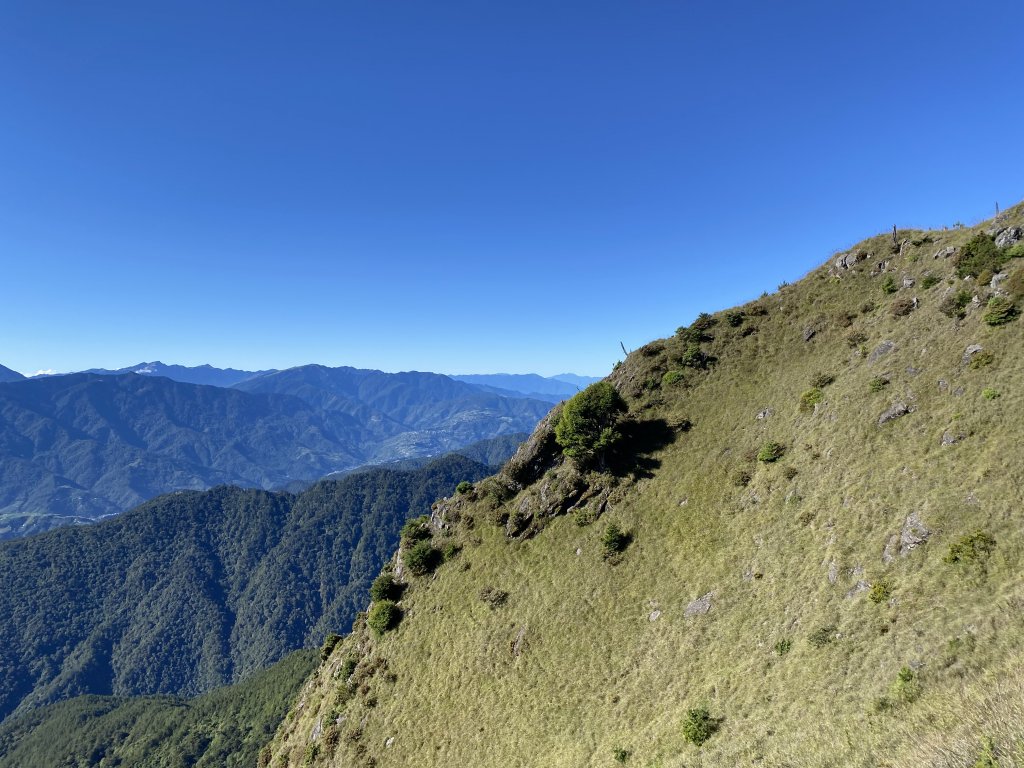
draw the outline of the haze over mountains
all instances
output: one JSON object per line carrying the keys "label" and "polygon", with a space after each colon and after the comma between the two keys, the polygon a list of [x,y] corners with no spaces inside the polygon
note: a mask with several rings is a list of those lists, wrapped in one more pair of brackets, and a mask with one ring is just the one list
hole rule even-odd
{"label": "haze over mountains", "polygon": [[282,371],[251,372],[202,366],[194,368],[153,363],[132,367],[128,373],[79,373],[26,379],[13,372],[0,387],[0,538],[11,538],[69,522],[83,522],[125,510],[159,494],[178,489],[203,489],[222,483],[261,488],[302,487],[319,478],[363,466],[438,455],[482,441],[530,431],[553,403],[550,392],[540,399],[459,381],[439,374],[412,372],[391,374],[377,371],[309,365]]}

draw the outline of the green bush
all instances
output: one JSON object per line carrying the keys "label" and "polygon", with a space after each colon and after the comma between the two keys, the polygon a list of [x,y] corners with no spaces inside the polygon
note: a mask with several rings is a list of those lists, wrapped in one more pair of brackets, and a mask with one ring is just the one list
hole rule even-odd
{"label": "green bush", "polygon": [[1013,303],[1007,298],[1000,296],[994,296],[989,301],[983,315],[983,319],[989,326],[999,326],[1007,323],[1014,319],[1017,315],[1017,310]]}
{"label": "green bush", "polygon": [[889,600],[892,596],[892,586],[888,581],[882,580],[872,585],[868,595],[869,599],[876,604],[880,604]]}
{"label": "green bush", "polygon": [[698,343],[690,341],[680,360],[681,364],[687,367],[703,370],[708,367],[708,357],[701,349]]}
{"label": "green bush", "polygon": [[757,460],[764,463],[771,463],[776,461],[784,455],[785,451],[785,447],[779,443],[773,442],[767,442],[761,446],[756,456]]}
{"label": "green bush", "polygon": [[791,466],[786,466],[783,471],[783,476],[788,480],[792,480],[798,475],[798,471],[795,467]]}
{"label": "green bush", "polygon": [[823,401],[824,397],[824,393],[822,389],[815,387],[802,393],[800,400],[800,410],[804,412],[808,412],[813,410],[815,405]]}
{"label": "green bush", "polygon": [[899,290],[895,279],[892,275],[888,275],[882,283],[882,289],[885,294],[894,294]]}
{"label": "green bush", "polygon": [[1015,301],[1024,298],[1024,267],[1013,272],[1004,283],[1004,287]]}
{"label": "green bush", "polygon": [[383,600],[372,604],[367,619],[367,625],[378,637],[397,626],[401,620],[402,612],[395,602],[388,600]]}
{"label": "green bush", "polygon": [[343,639],[341,635],[334,633],[329,633],[326,637],[324,642],[320,650],[320,657],[321,661],[326,661],[333,652],[338,643]]}
{"label": "green bush", "polygon": [[410,573],[417,576],[422,576],[430,573],[436,569],[440,564],[442,557],[442,553],[431,545],[430,540],[424,540],[416,543],[403,552],[403,563]]}
{"label": "green bush", "polygon": [[616,427],[620,417],[628,408],[611,382],[601,381],[586,388],[566,402],[555,428],[555,440],[562,448],[565,455],[585,466],[593,462],[603,463],[604,454],[622,437]]}
{"label": "green bush", "polygon": [[834,641],[837,630],[836,625],[827,625],[819,628],[811,633],[808,637],[809,644],[818,649],[823,648]]}
{"label": "green bush", "polygon": [[1001,394],[998,390],[991,388],[986,388],[982,390],[982,395],[985,399],[990,400],[994,400],[999,398]]}
{"label": "green bush", "polygon": [[745,314],[741,311],[731,311],[726,313],[725,318],[728,325],[732,327],[738,327],[745,321]]}
{"label": "green bush", "polygon": [[997,272],[1008,257],[1005,253],[1000,251],[996,246],[993,238],[980,232],[966,244],[956,256],[955,261],[957,274],[961,279],[968,276],[977,277],[984,271]]}
{"label": "green bush", "polygon": [[737,469],[732,473],[731,478],[733,485],[740,487],[746,487],[751,482],[752,476],[746,469]]}
{"label": "green bush", "polygon": [[941,281],[939,277],[934,275],[928,274],[923,277],[921,281],[921,287],[926,290],[931,288],[938,284]]}
{"label": "green bush", "polygon": [[429,515],[423,515],[406,522],[401,531],[401,540],[404,545],[411,545],[417,542],[426,540],[431,538],[432,534]]}
{"label": "green bush", "polygon": [[625,551],[631,541],[631,536],[614,523],[607,526],[602,537],[602,554],[604,559],[611,559]]}
{"label": "green bush", "polygon": [[665,388],[678,384],[685,384],[684,376],[684,372],[680,370],[671,370],[666,372],[662,378],[662,387]]}
{"label": "green bush", "polygon": [[995,357],[993,353],[986,351],[975,353],[970,359],[969,368],[975,370],[984,368],[993,363],[995,359]]}
{"label": "green bush", "polygon": [[390,573],[382,573],[372,582],[369,593],[371,601],[392,600],[397,600],[401,595],[402,589],[402,585],[395,581],[394,576]]}
{"label": "green bush", "polygon": [[964,318],[966,308],[971,302],[973,298],[973,294],[966,290],[961,290],[955,293],[947,295],[939,304],[939,310],[948,317]]}
{"label": "green bush", "polygon": [[835,376],[829,373],[821,372],[817,372],[812,377],[810,383],[811,387],[821,389],[835,382]]}
{"label": "green bush", "polygon": [[943,557],[943,561],[948,564],[959,565],[966,565],[980,561],[987,557],[996,546],[996,541],[988,532],[978,530],[961,537],[952,543],[947,554]]}
{"label": "green bush", "polygon": [[718,727],[718,722],[712,718],[708,709],[704,705],[688,710],[687,714],[682,727],[683,736],[685,740],[697,746],[701,746],[714,734]]}
{"label": "green bush", "polygon": [[468,493],[473,490],[473,484],[468,481],[461,481],[456,488],[456,492],[463,495]]}
{"label": "green bush", "polygon": [[482,589],[479,594],[480,599],[485,603],[493,610],[504,605],[507,601],[509,596],[509,592],[488,586]]}
{"label": "green bush", "polygon": [[881,391],[889,384],[889,380],[887,378],[880,376],[876,376],[870,380],[869,385],[870,392],[876,393]]}
{"label": "green bush", "polygon": [[909,666],[903,666],[897,674],[897,679],[893,684],[891,689],[893,697],[898,701],[905,703],[910,703],[919,698],[921,691],[920,683],[915,672]]}
{"label": "green bush", "polygon": [[617,762],[621,764],[625,764],[631,756],[631,752],[629,750],[620,747],[613,750],[613,757]]}
{"label": "green bush", "polygon": [[782,638],[775,643],[774,646],[775,653],[780,656],[787,654],[792,649],[792,640],[788,638]]}

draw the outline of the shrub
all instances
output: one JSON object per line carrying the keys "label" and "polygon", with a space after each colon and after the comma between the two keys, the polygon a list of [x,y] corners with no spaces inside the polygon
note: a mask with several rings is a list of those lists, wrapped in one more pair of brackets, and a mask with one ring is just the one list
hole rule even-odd
{"label": "shrub", "polygon": [[881,391],[889,384],[889,380],[882,376],[876,376],[870,380],[869,385],[870,392],[876,393]]}
{"label": "shrub", "polygon": [[584,527],[595,522],[599,515],[598,511],[595,507],[588,505],[589,506],[579,507],[574,511],[573,516],[576,523],[579,527]]}
{"label": "shrub", "polygon": [[622,437],[616,428],[620,416],[628,408],[611,382],[601,381],[586,388],[566,402],[555,428],[555,437],[565,455],[584,465],[596,460],[601,463],[605,453]]}
{"label": "shrub", "polygon": [[670,370],[663,375],[661,384],[664,389],[677,384],[685,384],[683,371],[679,370]]}
{"label": "shrub", "polygon": [[456,492],[459,494],[466,494],[473,490],[473,483],[464,480],[459,483],[456,488]]}
{"label": "shrub", "polygon": [[868,341],[868,335],[862,331],[853,331],[847,335],[846,339],[849,347],[855,349]]}
{"label": "shrub", "polygon": [[893,317],[903,317],[909,315],[916,307],[915,300],[909,297],[904,296],[894,300],[890,308]]}
{"label": "shrub", "polygon": [[898,701],[905,703],[910,703],[919,698],[921,691],[921,687],[916,674],[909,666],[903,666],[897,674],[897,679],[893,684],[891,689],[893,697]]}
{"label": "shrub", "polygon": [[887,294],[895,294],[899,289],[894,277],[892,275],[888,275],[882,283],[882,291]]}
{"label": "shrub", "polygon": [[988,400],[994,400],[999,398],[1001,394],[998,390],[991,388],[985,388],[982,392],[983,397]]}
{"label": "shrub", "polygon": [[706,369],[708,365],[708,358],[705,353],[701,350],[697,342],[690,342],[681,357],[680,362],[686,367],[694,368],[702,370]]}
{"label": "shrub", "polygon": [[1017,270],[1010,275],[1004,284],[1005,288],[1012,297],[1016,300],[1024,299],[1024,268]]}
{"label": "shrub", "polygon": [[761,446],[756,456],[757,460],[764,463],[771,463],[776,461],[784,455],[785,451],[785,447],[779,443],[773,442],[767,442]]}
{"label": "shrub", "polygon": [[706,312],[703,312],[699,314],[690,327],[702,332],[710,329],[716,322],[715,318],[710,314]]}
{"label": "shrub", "polygon": [[877,307],[876,303],[872,301],[868,301],[863,303],[860,309],[862,314],[869,314],[874,311]]}
{"label": "shrub", "polygon": [[797,476],[798,472],[796,468],[792,466],[786,466],[783,471],[783,476],[788,480],[792,480]]}
{"label": "shrub", "polygon": [[966,565],[980,561],[987,557],[996,546],[996,540],[988,533],[980,529],[972,533],[964,535],[952,543],[947,554],[943,557],[943,561],[948,564],[959,565]]}
{"label": "shrub", "polygon": [[611,559],[625,551],[631,540],[631,536],[614,523],[612,523],[606,528],[602,537],[602,552],[604,560]]}
{"label": "shrub", "polygon": [[978,277],[983,271],[996,272],[1008,257],[997,248],[992,237],[979,233],[966,244],[957,255],[954,262],[956,267],[957,275],[962,278],[969,276]]}
{"label": "shrub", "polygon": [[792,640],[788,638],[782,638],[775,643],[774,646],[775,653],[780,656],[787,654],[792,649]]}
{"label": "shrub", "polygon": [[817,372],[812,377],[810,381],[810,386],[814,388],[823,388],[835,382],[835,378],[833,374],[822,372]]}
{"label": "shrub", "polygon": [[394,576],[390,573],[382,573],[373,580],[369,592],[371,601],[392,600],[397,600],[401,595],[402,589],[402,585],[395,581]]}
{"label": "shrub", "polygon": [[752,478],[751,474],[744,469],[737,469],[732,473],[731,478],[733,485],[740,487],[746,487],[750,482]]}
{"label": "shrub", "polygon": [[745,314],[741,311],[732,311],[726,313],[725,317],[727,324],[731,327],[738,327],[745,321]]}
{"label": "shrub", "polygon": [[998,326],[1006,324],[1015,318],[1017,314],[1016,308],[1010,300],[1001,296],[994,296],[989,301],[983,315],[983,319],[989,326]]}
{"label": "shrub", "polygon": [[383,600],[373,604],[367,618],[367,625],[378,637],[397,626],[401,619],[402,614],[401,610],[395,602],[388,600]]}
{"label": "shrub", "polygon": [[403,563],[412,575],[422,576],[431,573],[440,564],[441,554],[427,539],[413,545],[403,553]]}
{"label": "shrub", "polygon": [[448,562],[456,558],[462,552],[462,547],[457,543],[453,541],[449,541],[444,547],[442,551],[442,559],[444,562]]}
{"label": "shrub", "polygon": [[824,397],[824,392],[819,388],[815,387],[806,391],[801,395],[800,402],[800,410],[805,412],[812,411],[815,405],[823,401]]}
{"label": "shrub", "polygon": [[320,650],[320,657],[321,661],[326,661],[333,652],[338,643],[343,639],[341,635],[334,633],[329,633],[326,637],[324,642]]}
{"label": "shrub", "polygon": [[892,585],[888,582],[884,580],[874,583],[869,592],[868,596],[871,601],[876,604],[880,604],[889,600],[892,595]]}
{"label": "shrub", "polygon": [[628,750],[620,747],[613,750],[613,757],[617,762],[621,764],[625,764],[628,760],[632,753]]}
{"label": "shrub", "polygon": [[939,304],[939,310],[948,317],[964,318],[966,308],[971,302],[973,297],[972,293],[966,290],[961,290],[955,293],[947,295]]}
{"label": "shrub", "polygon": [[430,518],[427,514],[413,519],[408,520],[404,525],[401,531],[401,539],[403,544],[411,546],[417,542],[426,540],[431,538],[432,534],[430,527]]}
{"label": "shrub", "polygon": [[972,369],[976,370],[986,367],[994,362],[995,358],[993,353],[986,351],[982,351],[971,356],[969,366]]}
{"label": "shrub", "polygon": [[718,728],[718,722],[712,718],[708,709],[702,705],[695,708],[689,709],[682,727],[683,736],[685,740],[699,747],[708,740]]}
{"label": "shrub", "polygon": [[819,628],[813,632],[808,637],[809,644],[818,649],[822,648],[834,641],[837,630],[836,625],[827,625]]}
{"label": "shrub", "polygon": [[931,274],[928,274],[923,277],[921,281],[921,287],[926,290],[931,288],[938,284],[941,281],[939,277]]}
{"label": "shrub", "polygon": [[1004,251],[1004,255],[1007,259],[1024,257],[1024,240],[1011,246]]}
{"label": "shrub", "polygon": [[488,586],[480,590],[479,598],[484,602],[493,610],[503,605],[507,602],[509,595],[507,591]]}

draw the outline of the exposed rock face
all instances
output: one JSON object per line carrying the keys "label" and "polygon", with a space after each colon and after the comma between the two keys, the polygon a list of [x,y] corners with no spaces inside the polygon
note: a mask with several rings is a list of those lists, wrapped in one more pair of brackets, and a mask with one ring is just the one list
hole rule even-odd
{"label": "exposed rock face", "polygon": [[774,415],[774,411],[770,408],[765,408],[759,412],[756,416],[756,420],[764,420]]}
{"label": "exposed rock face", "polygon": [[933,259],[945,259],[949,258],[953,256],[957,253],[959,249],[955,247],[949,246],[939,250],[933,255]]}
{"label": "exposed rock face", "polygon": [[902,280],[902,287],[906,289],[908,288],[912,288],[916,283],[915,279],[906,275]]}
{"label": "exposed rock face", "polygon": [[892,562],[896,556],[905,557],[914,549],[926,541],[933,532],[924,525],[916,511],[906,517],[904,524],[900,533],[890,535],[882,554],[883,563],[888,564]]}
{"label": "exposed rock face", "polygon": [[710,592],[689,603],[684,612],[684,616],[688,618],[708,613],[711,608],[711,601],[715,592]]}
{"label": "exposed rock face", "polygon": [[848,270],[854,268],[858,263],[867,259],[871,255],[864,251],[853,251],[848,253],[839,255],[834,261],[834,267],[839,270]]}
{"label": "exposed rock face", "polygon": [[1007,248],[1024,239],[1024,229],[1017,227],[1010,227],[1005,229],[996,236],[995,243],[999,248]]}
{"label": "exposed rock face", "polygon": [[867,360],[869,363],[873,363],[892,352],[896,349],[896,344],[890,340],[884,340],[869,354]]}
{"label": "exposed rock face", "polygon": [[983,346],[976,344],[972,344],[967,347],[962,357],[962,364],[967,366],[973,356],[983,351]]}
{"label": "exposed rock face", "polygon": [[941,440],[941,446],[948,446],[953,445],[964,439],[966,437],[962,433],[954,432],[950,430],[946,430],[943,434]]}
{"label": "exposed rock face", "polygon": [[899,418],[912,412],[913,409],[904,402],[896,402],[888,409],[882,413],[878,420],[878,425],[881,426],[895,419]]}
{"label": "exposed rock face", "polygon": [[501,474],[513,481],[520,488],[531,485],[549,469],[561,461],[561,452],[555,440],[554,428],[561,416],[563,406],[560,404],[555,406],[539,424],[528,440],[523,443],[502,470]]}

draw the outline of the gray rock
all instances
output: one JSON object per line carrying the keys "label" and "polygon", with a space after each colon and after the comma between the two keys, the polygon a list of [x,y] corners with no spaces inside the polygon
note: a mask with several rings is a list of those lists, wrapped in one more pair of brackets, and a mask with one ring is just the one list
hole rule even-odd
{"label": "gray rock", "polygon": [[385,748],[390,748],[393,744],[395,740],[395,736],[390,736],[392,737],[387,738],[384,744]]}
{"label": "gray rock", "polygon": [[996,236],[995,243],[999,248],[1007,248],[1024,239],[1024,229],[1017,227],[1010,227],[1005,229]]}
{"label": "gray rock", "polygon": [[662,611],[658,610],[653,610],[649,615],[649,621],[652,622],[656,621],[662,614]]}
{"label": "gray rock", "polygon": [[970,344],[965,350],[962,357],[962,364],[967,365],[975,354],[983,351],[983,347],[978,344]]}
{"label": "gray rock", "polygon": [[931,530],[926,527],[921,520],[917,512],[912,512],[905,520],[900,537],[900,556],[904,557],[915,548],[926,541],[931,535]]}
{"label": "gray rock", "polygon": [[957,387],[957,388],[953,390],[953,396],[958,397],[962,396],[965,392],[964,387],[960,386]]}
{"label": "gray rock", "polygon": [[941,446],[948,446],[953,445],[961,441],[965,438],[965,435],[961,433],[955,433],[947,429],[943,434],[941,440]]}
{"label": "gray rock", "polygon": [[857,251],[839,255],[835,260],[834,264],[837,269],[846,270],[853,269],[859,262],[868,258],[869,254],[863,251]]}
{"label": "gray rock", "polygon": [[939,391],[943,392],[947,391],[949,386],[947,381],[940,379],[937,384]]}
{"label": "gray rock", "polygon": [[911,377],[915,377],[921,373],[921,369],[911,366],[907,366],[906,371],[907,375]]}
{"label": "gray rock", "polygon": [[524,651],[528,649],[529,644],[525,637],[527,631],[527,627],[523,625],[518,632],[515,638],[509,645],[509,649],[512,656],[518,658]]}
{"label": "gray rock", "polygon": [[906,275],[902,280],[902,288],[912,288],[916,283],[915,279]]}
{"label": "gray rock", "polygon": [[892,534],[888,539],[882,553],[881,559],[884,564],[890,564],[895,558],[899,551],[899,544],[900,538],[899,534]]}
{"label": "gray rock", "polygon": [[322,733],[323,729],[323,718],[321,717],[317,719],[317,720],[311,732],[309,740],[311,742],[317,741]]}
{"label": "gray rock", "polygon": [[847,592],[845,596],[847,599],[855,597],[858,594],[871,588],[867,581],[860,580]]}
{"label": "gray rock", "polygon": [[890,340],[884,340],[878,344],[874,350],[869,354],[867,359],[869,363],[873,363],[892,352],[896,349],[896,344]]}
{"label": "gray rock", "polygon": [[818,329],[814,326],[807,326],[803,329],[802,336],[804,342],[809,342],[817,333]]}
{"label": "gray rock", "polygon": [[1006,293],[1002,287],[1002,283],[1008,278],[1008,272],[1000,272],[992,276],[990,283],[990,289],[1002,295]]}
{"label": "gray rock", "polygon": [[770,417],[774,414],[773,410],[769,408],[765,408],[759,412],[756,416],[756,420],[762,420],[766,419]]}
{"label": "gray rock", "polygon": [[694,616],[706,614],[711,609],[711,600],[714,595],[714,592],[710,592],[689,603],[684,612],[684,617],[689,618]]}
{"label": "gray rock", "polygon": [[828,572],[828,579],[830,584],[834,585],[837,583],[839,568],[838,570],[838,565],[835,560],[832,560],[829,565]]}
{"label": "gray rock", "polygon": [[949,246],[939,250],[933,255],[933,259],[946,259],[951,257],[955,255],[959,249],[953,246]]}
{"label": "gray rock", "polygon": [[911,413],[913,409],[904,402],[897,402],[879,416],[878,425],[881,426],[891,421]]}

